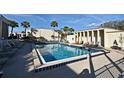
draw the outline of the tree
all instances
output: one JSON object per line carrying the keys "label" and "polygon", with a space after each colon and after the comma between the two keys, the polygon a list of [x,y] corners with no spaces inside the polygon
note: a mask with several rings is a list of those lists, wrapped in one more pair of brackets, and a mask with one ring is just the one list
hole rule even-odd
{"label": "tree", "polygon": [[64,26],[63,30],[66,32],[70,30],[71,29],[67,26]]}
{"label": "tree", "polygon": [[64,40],[65,39],[67,35],[65,33],[61,32],[61,40]]}
{"label": "tree", "polygon": [[25,35],[25,31],[20,32],[23,34],[23,38]]}
{"label": "tree", "polygon": [[70,32],[74,32],[74,29],[72,28],[69,29]]}
{"label": "tree", "polygon": [[60,36],[62,32],[60,31],[62,30],[55,30],[58,34],[58,41],[60,41]]}
{"label": "tree", "polygon": [[11,36],[13,33],[13,28],[19,27],[18,23],[14,21],[9,20],[9,26],[11,26]]}
{"label": "tree", "polygon": [[20,32],[23,33],[25,33],[25,31]]}
{"label": "tree", "polygon": [[63,30],[65,34],[72,34],[74,31],[74,29],[67,26],[64,26]]}
{"label": "tree", "polygon": [[119,25],[119,29],[124,30],[124,20],[123,20],[118,23]]}
{"label": "tree", "polygon": [[25,37],[26,35],[26,30],[29,26],[30,28],[30,23],[26,21],[24,21],[21,23],[21,27],[22,25],[25,29]]}
{"label": "tree", "polygon": [[54,38],[55,36],[54,30],[55,32],[55,27],[58,27],[58,23],[56,21],[52,21],[51,23],[51,27],[53,27],[54,28],[53,31],[53,39],[56,39]]}
{"label": "tree", "polygon": [[34,28],[31,28],[31,33],[32,37],[34,32],[35,35],[37,31],[38,33],[38,30]]}
{"label": "tree", "polygon": [[63,30],[66,32],[74,32],[74,29],[67,26],[64,26]]}
{"label": "tree", "polygon": [[124,30],[124,20],[119,20],[121,21],[112,21],[106,22],[100,25],[100,27],[115,28],[114,29]]}
{"label": "tree", "polygon": [[70,28],[68,34],[73,34],[74,33],[74,29],[72,28]]}

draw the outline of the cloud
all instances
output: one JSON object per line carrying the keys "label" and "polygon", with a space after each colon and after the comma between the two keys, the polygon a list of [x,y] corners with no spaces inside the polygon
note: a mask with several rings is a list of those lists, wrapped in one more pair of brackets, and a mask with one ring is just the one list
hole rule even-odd
{"label": "cloud", "polygon": [[97,16],[98,15],[85,14],[87,15],[83,15],[77,18],[78,19],[73,19],[66,22],[69,23],[75,23],[84,22],[82,23],[88,22],[86,23],[94,21],[100,22],[103,22],[105,20],[103,19],[102,18]]}
{"label": "cloud", "polygon": [[57,19],[56,18],[52,18],[48,20],[50,21],[49,22],[53,21],[57,21]]}
{"label": "cloud", "polygon": [[18,17],[32,17],[34,15],[30,14],[7,14],[10,15]]}
{"label": "cloud", "polygon": [[102,21],[104,21],[104,19],[97,17],[99,16],[89,15],[89,17],[90,17],[97,20]]}
{"label": "cloud", "polygon": [[[98,17],[98,15],[94,15],[90,14],[92,15],[88,14],[89,15],[85,15],[90,18],[101,22],[105,22],[105,19],[101,17]],[[102,15],[101,14],[101,16],[102,16]]]}
{"label": "cloud", "polygon": [[44,22],[48,21],[44,18],[33,14],[11,14],[14,16],[19,17],[30,18],[33,19],[31,20],[36,19],[40,20]]}
{"label": "cloud", "polygon": [[47,21],[46,19],[42,17],[36,16],[36,18],[44,22],[48,22]]}
{"label": "cloud", "polygon": [[97,26],[100,25],[96,23],[92,23],[87,25],[89,27]]}
{"label": "cloud", "polygon": [[75,20],[70,20],[66,22],[68,23],[77,23],[83,21],[80,19],[73,19]]}

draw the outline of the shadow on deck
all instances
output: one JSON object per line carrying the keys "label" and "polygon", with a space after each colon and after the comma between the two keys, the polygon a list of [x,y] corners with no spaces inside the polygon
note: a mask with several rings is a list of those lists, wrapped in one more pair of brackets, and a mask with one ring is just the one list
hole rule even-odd
{"label": "shadow on deck", "polygon": [[95,71],[95,76],[97,77],[99,77],[106,78],[104,77],[109,78],[115,78],[120,77],[120,76],[124,71],[124,57],[123,57],[120,59],[116,61],[114,61],[105,53],[104,52],[105,57],[110,61],[110,64],[107,64],[100,68]]}
{"label": "shadow on deck", "polygon": [[[108,77],[112,78],[117,77],[121,77],[119,76],[124,70],[124,57],[116,61],[113,61],[104,51],[104,55],[110,62],[110,64],[105,65],[102,67],[96,70],[94,68],[92,57],[90,53],[89,52],[88,60],[89,68],[82,68],[82,70],[81,72],[77,74],[74,70],[67,66],[67,65],[53,69],[47,71],[43,71],[36,73],[34,73],[33,63],[33,59],[31,51],[31,44],[27,44],[21,48],[16,54],[14,57],[9,60],[7,65],[4,68],[4,73],[3,77],[8,78],[6,77],[13,78],[92,78],[101,77],[103,78]],[[83,65],[82,63],[81,65]]]}

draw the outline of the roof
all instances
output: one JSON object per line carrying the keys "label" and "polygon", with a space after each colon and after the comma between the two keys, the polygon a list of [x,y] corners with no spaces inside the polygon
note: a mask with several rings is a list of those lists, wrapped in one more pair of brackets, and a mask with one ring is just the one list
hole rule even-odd
{"label": "roof", "polygon": [[54,30],[50,28],[36,28],[34,29],[40,30],[44,29],[45,30]]}
{"label": "roof", "polygon": [[105,32],[110,33],[120,32],[124,32],[124,30],[121,30],[109,28],[109,30]]}
{"label": "roof", "polygon": [[89,29],[77,31],[76,32],[88,31],[99,30],[105,30],[106,29],[107,34],[108,33],[117,32],[124,32],[124,30],[120,30],[111,28],[94,28],[96,29]]}
{"label": "roof", "polygon": [[8,24],[9,22],[9,20],[2,15],[0,15],[0,19],[6,23]]}

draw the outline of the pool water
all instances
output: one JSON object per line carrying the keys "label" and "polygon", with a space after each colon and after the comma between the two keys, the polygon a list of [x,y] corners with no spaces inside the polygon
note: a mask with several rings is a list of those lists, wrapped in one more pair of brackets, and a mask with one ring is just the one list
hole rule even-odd
{"label": "pool water", "polygon": [[[45,45],[36,45],[37,48],[39,52],[42,56],[46,62],[47,62],[63,59],[77,56],[84,55],[88,54],[88,50],[84,48],[80,47],[70,46],[62,44],[45,44],[47,45],[43,44]],[[98,52],[95,50],[91,50],[91,52]]]}

